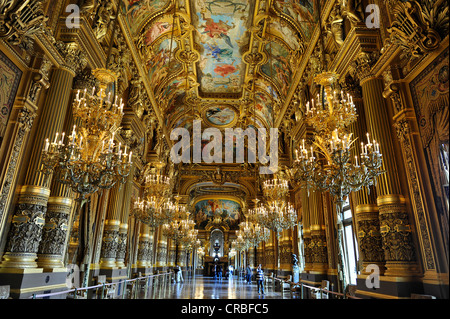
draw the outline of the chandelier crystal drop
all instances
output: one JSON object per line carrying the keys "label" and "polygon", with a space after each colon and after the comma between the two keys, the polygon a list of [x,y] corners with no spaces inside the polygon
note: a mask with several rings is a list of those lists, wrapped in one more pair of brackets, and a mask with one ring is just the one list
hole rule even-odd
{"label": "chandelier crystal drop", "polygon": [[57,133],[52,142],[47,138],[42,152],[43,164],[42,172],[48,176],[53,172],[59,183],[69,185],[73,191],[80,194],[80,198],[84,199],[89,195],[101,189],[108,189],[112,187],[118,182],[124,183],[130,172],[132,161],[132,152],[127,153],[127,146],[115,143],[114,137],[120,128],[123,115],[123,103],[116,96],[113,103],[110,90],[107,95],[108,85],[116,80],[115,72],[102,68],[93,70],[93,74],[100,83],[98,91],[94,86],[90,92],[86,89],[82,92],[78,90],[73,105],[74,126],[71,134],[67,137],[65,132]]}

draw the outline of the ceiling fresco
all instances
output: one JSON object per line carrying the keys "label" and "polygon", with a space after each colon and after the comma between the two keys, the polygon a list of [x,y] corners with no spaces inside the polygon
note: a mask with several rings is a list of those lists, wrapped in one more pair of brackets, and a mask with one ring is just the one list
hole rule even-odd
{"label": "ceiling fresco", "polygon": [[198,74],[200,86],[200,91],[208,93],[235,93],[241,91],[245,73],[245,64],[243,64],[241,51],[244,46],[248,44],[248,34],[247,30],[251,24],[250,15],[250,2],[239,0],[228,1],[206,0],[198,0],[191,3],[194,11],[193,18],[193,24],[196,31],[194,34],[195,41],[201,45],[201,54],[200,61],[197,65]]}
{"label": "ceiling fresco", "polygon": [[[166,132],[179,127],[192,130],[194,119],[202,119],[202,128],[215,127],[221,130],[238,127],[266,128],[272,128],[282,114],[281,109],[293,89],[291,84],[296,75],[297,66],[317,24],[317,6],[314,0],[172,0],[124,0],[122,8],[125,24],[134,41],[136,57],[145,73],[146,91],[152,96],[153,108],[159,109]],[[195,206],[196,217],[203,228],[217,210],[228,222],[228,226],[232,228],[241,211],[239,203],[223,197],[224,184],[207,191],[216,196],[204,200]],[[253,183],[241,180],[237,185],[249,185]],[[202,149],[210,141],[202,140]],[[208,182],[203,177],[195,183]],[[228,188],[238,188],[229,184]]]}
{"label": "ceiling fresco", "polygon": [[133,35],[137,33],[146,22],[156,13],[171,5],[171,0],[123,0],[122,5],[122,11],[124,14],[128,23],[130,30]]}
{"label": "ceiling fresco", "polygon": [[281,13],[289,17],[289,19],[295,23],[301,30],[306,39],[310,39],[315,25],[317,21],[317,16],[316,12],[317,8],[316,0],[275,0],[274,3],[275,8]]}

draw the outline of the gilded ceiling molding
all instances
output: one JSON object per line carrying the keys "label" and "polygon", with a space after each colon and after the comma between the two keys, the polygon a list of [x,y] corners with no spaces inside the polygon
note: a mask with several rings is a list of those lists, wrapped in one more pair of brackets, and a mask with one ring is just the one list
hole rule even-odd
{"label": "gilded ceiling molding", "polygon": [[152,106],[158,120],[160,126],[163,127],[165,134],[164,134],[168,143],[171,143],[169,133],[168,135],[166,129],[164,126],[164,119],[158,107],[155,107],[158,105],[155,100],[148,79],[146,75],[146,71],[144,70],[143,65],[136,47],[133,41],[133,37],[131,36],[130,31],[123,15],[121,13],[118,18],[118,21],[126,42],[131,53],[133,60],[138,72],[143,80],[143,83],[146,90],[148,98]]}
{"label": "gilded ceiling molding", "polygon": [[17,0],[2,0],[0,3],[0,38],[10,41],[14,45],[19,45],[28,38],[30,37],[43,27],[43,26],[48,19],[44,14],[43,7],[47,0],[27,0],[23,1]]}

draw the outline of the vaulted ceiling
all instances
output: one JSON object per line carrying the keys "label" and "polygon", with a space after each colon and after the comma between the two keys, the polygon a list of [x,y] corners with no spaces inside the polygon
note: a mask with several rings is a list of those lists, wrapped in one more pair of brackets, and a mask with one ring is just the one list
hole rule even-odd
{"label": "vaulted ceiling", "polygon": [[157,107],[167,131],[180,126],[190,128],[193,118],[202,118],[205,126],[227,127],[243,124],[270,127],[274,127],[277,117],[283,116],[281,110],[292,85],[297,65],[309,40],[315,25],[313,0],[295,1],[277,1],[209,0],[137,0],[124,0],[122,10],[126,17],[127,24]]}
{"label": "vaulted ceiling", "polygon": [[[179,127],[191,129],[194,119],[202,119],[202,128],[211,127],[223,128],[232,127],[278,127],[294,94],[301,70],[300,65],[317,24],[317,5],[315,0],[257,0],[253,1],[239,0],[123,0],[121,9],[124,18],[120,21],[128,36],[129,45],[141,75],[139,81],[146,89],[168,145],[174,145],[167,137],[173,129]],[[188,169],[181,170],[179,174],[187,180],[179,186],[178,191],[200,197],[206,194],[213,194],[218,197],[253,198],[255,190],[254,173],[243,169],[240,163],[225,169],[216,166],[209,171]]]}

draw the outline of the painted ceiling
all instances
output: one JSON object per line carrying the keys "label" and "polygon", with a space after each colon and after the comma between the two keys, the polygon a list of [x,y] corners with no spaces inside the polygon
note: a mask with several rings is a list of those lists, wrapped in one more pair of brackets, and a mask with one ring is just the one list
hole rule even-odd
{"label": "painted ceiling", "polygon": [[282,117],[281,108],[295,88],[292,84],[300,61],[307,47],[317,23],[317,0],[124,0],[122,6],[123,17],[122,22],[134,43],[135,58],[144,70],[148,93],[153,96],[154,106],[158,109],[167,133],[178,126],[191,129],[194,119],[202,119],[202,127],[214,127],[221,128],[246,126],[272,128],[277,121],[277,117]]}
{"label": "painted ceiling", "polygon": [[301,56],[315,26],[315,9],[314,0],[276,0],[270,1],[218,0],[124,0],[122,8],[129,31],[134,39],[135,45],[154,95],[165,121],[168,130],[180,126],[189,127],[188,121],[192,122],[194,109],[202,116],[205,124],[218,127],[228,127],[236,124],[236,120],[242,112],[242,104],[246,104],[248,116],[255,116],[267,128],[271,127],[277,114],[274,114],[274,101],[282,102],[288,95],[295,72],[295,64]]}

